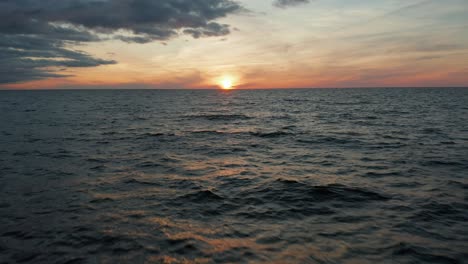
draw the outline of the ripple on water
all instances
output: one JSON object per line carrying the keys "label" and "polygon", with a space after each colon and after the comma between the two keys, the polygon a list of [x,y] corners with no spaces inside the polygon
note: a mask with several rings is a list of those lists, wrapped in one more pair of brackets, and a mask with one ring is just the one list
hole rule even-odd
{"label": "ripple on water", "polygon": [[468,197],[466,191],[468,123],[461,118],[467,116],[468,94],[464,89],[325,89],[317,90],[233,91],[227,94],[214,91],[98,91],[0,92],[0,242],[0,263],[396,263],[464,263],[466,259]]}

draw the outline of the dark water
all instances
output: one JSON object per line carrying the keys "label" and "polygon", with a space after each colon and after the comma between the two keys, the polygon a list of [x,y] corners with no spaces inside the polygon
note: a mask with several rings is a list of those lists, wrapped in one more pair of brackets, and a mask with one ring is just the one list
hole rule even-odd
{"label": "dark water", "polygon": [[325,90],[219,91],[0,91],[0,263],[253,263],[468,263],[468,89],[323,89]]}

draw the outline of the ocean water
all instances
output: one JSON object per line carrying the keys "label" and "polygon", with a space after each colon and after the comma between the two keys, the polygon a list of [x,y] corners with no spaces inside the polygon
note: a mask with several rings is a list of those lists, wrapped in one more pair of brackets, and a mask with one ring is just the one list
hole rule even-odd
{"label": "ocean water", "polygon": [[105,91],[0,91],[0,263],[468,263],[468,89],[310,89],[302,90],[210,91],[121,90]]}

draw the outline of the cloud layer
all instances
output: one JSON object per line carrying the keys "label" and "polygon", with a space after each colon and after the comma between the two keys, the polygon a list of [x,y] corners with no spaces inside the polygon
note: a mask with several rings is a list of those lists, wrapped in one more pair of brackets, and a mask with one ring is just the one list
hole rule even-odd
{"label": "cloud layer", "polygon": [[82,52],[68,48],[82,42],[91,42],[109,39],[116,39],[128,42],[143,43],[154,41],[164,41],[182,34],[188,34],[195,38],[226,35],[230,32],[229,25],[217,23],[215,20],[241,10],[241,6],[232,0],[69,0],[1,0],[0,5],[0,71],[0,83],[10,83],[66,76],[60,73],[60,69],[67,67],[92,67],[116,63],[115,61],[98,59]]}
{"label": "cloud layer", "polygon": [[285,8],[293,6],[301,5],[302,4],[306,4],[310,2],[310,0],[275,0],[273,3],[274,6],[281,8]]}

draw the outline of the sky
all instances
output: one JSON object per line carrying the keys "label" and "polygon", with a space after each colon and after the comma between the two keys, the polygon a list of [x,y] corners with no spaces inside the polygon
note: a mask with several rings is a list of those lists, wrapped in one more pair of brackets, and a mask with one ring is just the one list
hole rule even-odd
{"label": "sky", "polygon": [[462,0],[199,0],[0,0],[0,89],[37,89],[118,88],[139,89],[143,88],[176,89],[218,88],[228,81],[237,89],[263,88],[364,87],[432,87],[468,86],[468,1]]}

